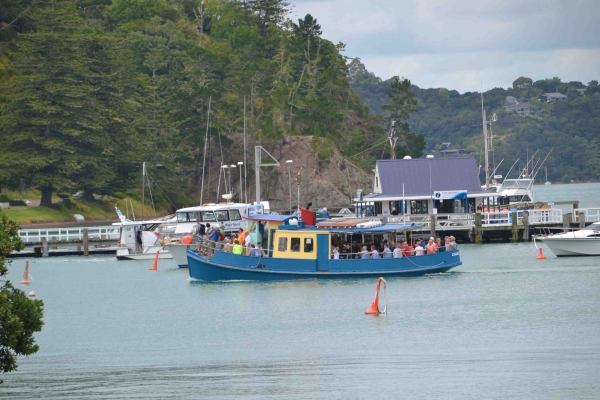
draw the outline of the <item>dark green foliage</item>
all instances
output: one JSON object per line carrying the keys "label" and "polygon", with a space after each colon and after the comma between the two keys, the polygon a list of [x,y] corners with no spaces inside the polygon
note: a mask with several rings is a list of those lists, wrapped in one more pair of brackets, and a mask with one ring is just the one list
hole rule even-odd
{"label": "dark green foliage", "polygon": [[24,292],[13,287],[6,277],[8,270],[6,266],[6,256],[14,250],[22,250],[24,246],[18,235],[19,225],[10,219],[4,214],[0,212],[0,367],[4,374],[17,369],[16,356],[29,355],[36,353],[39,348],[34,339],[34,333],[40,331],[43,325],[43,302],[39,300],[30,300]]}
{"label": "dark green foliage", "polygon": [[531,86],[533,85],[533,81],[531,78],[523,77],[521,76],[513,82],[513,89],[516,90],[517,90],[519,86]]}
{"label": "dark green foliage", "polygon": [[[336,44],[321,38],[321,27],[310,14],[294,22],[287,19],[290,10],[288,2],[281,0],[238,1],[234,0],[85,0],[42,0],[21,19],[21,25],[1,42],[0,62],[3,78],[0,84],[0,163],[3,184],[16,188],[21,177],[42,190],[42,205],[51,206],[51,194],[83,190],[88,194],[126,193],[127,189],[141,187],[141,162],[146,161],[150,170],[157,164],[165,167],[156,181],[167,192],[179,192],[187,185],[187,194],[193,197],[203,174],[204,142],[208,103],[212,97],[207,163],[210,169],[239,159],[239,143],[233,139],[243,128],[243,103],[246,96],[248,134],[251,146],[257,143],[273,146],[283,143],[289,135],[312,135],[318,125],[327,146],[320,147],[319,157],[326,161],[337,148],[350,155],[363,151],[385,135],[383,119],[373,114],[350,89],[343,43]],[[0,17],[1,21],[10,19],[30,2],[11,0]],[[360,132],[364,140],[359,140],[348,132]],[[377,152],[364,155],[371,163]],[[165,201],[163,193],[155,193]]]}
{"label": "dark green foliage", "polygon": [[[505,175],[518,157],[522,161],[539,149],[539,155],[543,156],[553,148],[552,153],[546,162],[549,179],[553,181],[590,180],[600,180],[600,98],[592,94],[600,92],[597,81],[588,82],[584,97],[577,90],[579,86],[578,82],[562,83],[559,78],[537,80],[533,86],[522,89],[508,89],[496,88],[483,93],[488,119],[492,113],[498,114],[498,122],[493,125],[495,162],[505,159],[497,173]],[[443,143],[451,143],[450,148],[467,150],[481,156],[483,148],[483,137],[481,121],[481,94],[471,92],[461,93],[445,89],[421,89],[413,85],[411,89],[418,101],[417,112],[411,115],[409,123],[411,130],[421,132],[427,142],[426,152],[437,155]],[[375,112],[388,116],[382,107],[387,102],[386,92],[390,86],[390,81],[382,81],[366,70],[359,60],[354,60],[350,65],[352,87]],[[504,107],[508,96],[529,98],[532,116],[520,116],[514,112],[507,112]],[[570,97],[567,103],[548,103],[537,100],[544,93],[558,90]],[[530,82],[519,77],[523,82]]]}

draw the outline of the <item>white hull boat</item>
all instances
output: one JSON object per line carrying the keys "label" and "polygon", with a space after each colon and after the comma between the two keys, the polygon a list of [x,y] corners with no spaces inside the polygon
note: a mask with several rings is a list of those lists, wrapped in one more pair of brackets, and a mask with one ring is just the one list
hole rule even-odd
{"label": "white hull boat", "polygon": [[198,245],[192,244],[170,243],[172,244],[165,244],[164,247],[170,254],[180,268],[188,268],[187,253],[187,249],[195,249]]}
{"label": "white hull boat", "polygon": [[173,257],[169,252],[159,245],[153,245],[144,248],[143,252],[137,253],[131,253],[129,248],[124,247],[118,249],[116,254],[118,260],[151,260],[155,259],[157,251],[159,254],[159,259],[172,259]]}
{"label": "white hull boat", "polygon": [[557,257],[566,256],[600,256],[600,223],[595,223],[585,228],[577,231],[535,237],[537,241],[542,241]]}

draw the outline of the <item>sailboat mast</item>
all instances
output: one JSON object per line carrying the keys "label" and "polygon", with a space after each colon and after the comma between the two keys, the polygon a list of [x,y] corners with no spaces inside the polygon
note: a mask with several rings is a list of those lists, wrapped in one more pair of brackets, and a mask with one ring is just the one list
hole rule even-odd
{"label": "sailboat mast", "polygon": [[244,130],[243,134],[244,150],[244,181],[245,203],[248,204],[247,187],[247,160],[246,139],[246,98],[244,95]]}
{"label": "sailboat mast", "polygon": [[201,188],[200,205],[204,204],[203,203],[204,181],[206,162],[206,155],[208,139],[209,128],[210,120],[210,113],[211,103],[212,97],[209,97],[209,102],[207,116],[207,123],[205,139],[204,148],[203,160],[202,171],[202,179]]}
{"label": "sailboat mast", "polygon": [[145,193],[145,185],[146,167],[145,162],[143,162],[142,181],[142,192],[141,201],[142,205],[141,218],[142,222],[144,219],[144,213]]}
{"label": "sailboat mast", "polygon": [[489,190],[490,184],[489,164],[488,143],[487,127],[486,114],[484,107],[483,100],[483,91],[481,94],[482,109],[483,131],[484,136],[485,158],[485,162],[486,190]]}

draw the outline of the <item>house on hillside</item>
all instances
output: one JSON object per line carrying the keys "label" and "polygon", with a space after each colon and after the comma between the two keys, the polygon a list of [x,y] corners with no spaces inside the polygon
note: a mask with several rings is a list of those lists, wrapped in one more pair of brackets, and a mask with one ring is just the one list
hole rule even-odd
{"label": "house on hillside", "polygon": [[430,156],[428,158],[391,160],[378,160],[375,169],[373,192],[365,196],[360,195],[356,200],[357,209],[369,211],[364,215],[383,216],[390,216],[394,207],[400,214],[411,215],[466,213],[474,213],[478,204],[497,204],[498,193],[485,190],[481,187],[478,168],[475,157],[459,157],[437,158]]}
{"label": "house on hillside", "polygon": [[539,100],[541,101],[552,102],[563,102],[568,100],[567,96],[563,94],[555,92],[556,93],[545,93],[541,96]]}
{"label": "house on hillside", "polygon": [[512,111],[516,111],[519,115],[523,116],[530,115],[531,112],[530,107],[529,99],[523,97],[518,99],[512,96],[507,96],[506,99],[505,109],[509,112]]}

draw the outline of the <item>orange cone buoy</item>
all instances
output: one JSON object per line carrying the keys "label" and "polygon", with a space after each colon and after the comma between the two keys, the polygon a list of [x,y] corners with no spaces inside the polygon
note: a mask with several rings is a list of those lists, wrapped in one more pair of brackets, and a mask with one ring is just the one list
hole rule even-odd
{"label": "orange cone buoy", "polygon": [[536,260],[546,260],[547,258],[547,257],[543,255],[542,247],[539,247],[539,254],[536,258]]}
{"label": "orange cone buoy", "polygon": [[30,284],[29,277],[29,260],[26,261],[26,262],[24,274],[22,279],[20,282],[20,284]]}
{"label": "orange cone buoy", "polygon": [[[368,310],[365,311],[365,314],[385,314],[387,311],[387,302],[386,285],[386,281],[381,276],[377,281],[375,297],[371,306]],[[384,294],[386,298],[386,302],[384,311],[382,313],[379,309],[379,295],[380,287],[382,280],[384,283]]]}
{"label": "orange cone buoy", "polygon": [[160,251],[157,251],[156,254],[153,265],[149,270],[157,271],[158,269],[158,260]]}

